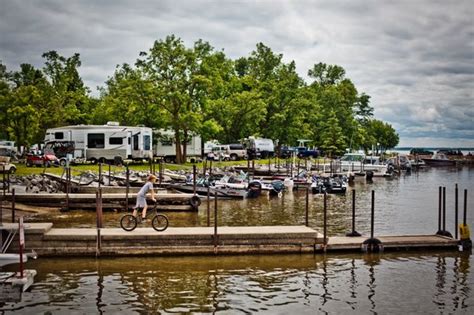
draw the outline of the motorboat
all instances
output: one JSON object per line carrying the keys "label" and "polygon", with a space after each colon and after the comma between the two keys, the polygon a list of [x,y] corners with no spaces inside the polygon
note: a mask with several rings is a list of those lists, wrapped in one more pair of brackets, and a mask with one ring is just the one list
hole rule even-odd
{"label": "motorboat", "polygon": [[347,189],[348,181],[347,177],[343,175],[321,176],[316,175],[312,177],[311,190],[313,194],[323,193],[336,194],[345,194]]}
{"label": "motorboat", "polygon": [[455,160],[450,160],[445,154],[441,152],[437,152],[430,158],[425,158],[421,159],[425,162],[426,165],[435,167],[438,166],[453,166],[457,165]]}
{"label": "motorboat", "polygon": [[[343,173],[347,172],[349,174],[370,174],[370,177],[391,177],[393,174],[393,166],[387,164],[380,161],[380,157],[376,156],[367,156],[362,153],[347,153],[339,159],[334,161],[329,165],[329,170],[333,173]],[[325,169],[326,172],[329,171]]]}

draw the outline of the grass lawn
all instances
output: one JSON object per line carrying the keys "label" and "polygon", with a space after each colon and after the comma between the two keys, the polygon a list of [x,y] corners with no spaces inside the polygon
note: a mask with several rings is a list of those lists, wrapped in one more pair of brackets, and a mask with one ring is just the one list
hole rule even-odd
{"label": "grass lawn", "polygon": [[[15,163],[17,170],[15,175],[22,176],[32,175],[36,174],[49,173],[58,175],[62,175],[64,171],[64,167],[59,166],[55,167],[54,166],[45,168],[43,167],[28,167],[22,163]],[[77,175],[83,172],[90,171],[97,173],[99,172],[99,165],[89,164],[80,164],[76,165],[71,165],[72,175]],[[193,168],[193,163],[188,163],[180,165],[174,164],[168,164],[164,163],[164,168],[173,171],[185,170],[186,171],[191,172]],[[213,162],[211,166],[220,168],[229,167],[235,165],[247,166],[247,161],[226,161],[224,162]],[[129,165],[129,169],[133,171],[151,172],[151,165],[147,163],[139,164],[134,163]],[[110,165],[110,172],[116,173],[125,172],[127,167],[123,166],[120,166]],[[102,172],[104,173],[109,171],[109,165],[103,163],[102,168]],[[203,168],[203,163],[195,163],[198,170]],[[156,173],[159,169],[159,166],[157,162],[154,166]],[[259,164],[268,164],[268,161],[259,161]],[[207,166],[209,168],[209,162]]]}

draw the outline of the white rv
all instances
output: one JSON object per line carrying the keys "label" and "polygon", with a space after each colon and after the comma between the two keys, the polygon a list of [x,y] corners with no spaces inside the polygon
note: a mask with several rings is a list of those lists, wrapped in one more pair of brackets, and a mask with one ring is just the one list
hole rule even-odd
{"label": "white rv", "polygon": [[109,122],[105,125],[78,125],[61,127],[48,129],[45,136],[45,148],[63,148],[67,147],[67,156],[60,157],[60,162],[63,166],[68,158],[77,162],[85,160],[95,163],[100,162],[104,163],[107,162],[122,163],[125,159],[138,160],[149,159],[153,157],[152,146],[152,129],[147,127],[137,126],[121,126],[116,122]]}
{"label": "white rv", "polygon": [[249,137],[248,139],[248,143],[247,148],[249,156],[253,159],[254,158],[265,158],[274,156],[274,144],[272,140],[270,139]]}
{"label": "white rv", "polygon": [[[162,157],[166,163],[176,162],[176,149],[175,136],[174,131],[170,130],[159,129],[154,131],[154,136],[157,141],[155,146],[154,155],[158,157]],[[201,156],[201,137],[198,135],[192,134],[188,136],[188,140],[186,143],[186,149],[187,157],[191,159],[196,159]]]}

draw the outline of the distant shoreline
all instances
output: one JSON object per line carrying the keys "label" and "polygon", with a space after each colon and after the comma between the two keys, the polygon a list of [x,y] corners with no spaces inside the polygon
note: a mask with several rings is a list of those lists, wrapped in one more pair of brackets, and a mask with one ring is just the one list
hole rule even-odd
{"label": "distant shoreline", "polygon": [[396,147],[392,150],[399,150],[404,151],[408,150],[408,151],[415,148],[416,149],[423,149],[431,151],[435,151],[443,149],[450,150],[458,150],[458,149],[462,151],[474,151],[474,147],[420,147],[415,146],[411,147]]}

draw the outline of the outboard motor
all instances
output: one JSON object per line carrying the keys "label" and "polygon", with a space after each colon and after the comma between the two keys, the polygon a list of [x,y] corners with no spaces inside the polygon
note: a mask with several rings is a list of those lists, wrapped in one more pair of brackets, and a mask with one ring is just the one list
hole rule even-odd
{"label": "outboard motor", "polygon": [[276,181],[272,181],[271,185],[273,189],[271,190],[270,191],[270,196],[276,196],[280,195],[280,194],[285,188],[285,186],[283,182],[279,180],[274,180]]}
{"label": "outboard motor", "polygon": [[262,189],[262,184],[260,181],[256,180],[249,182],[248,187],[247,199],[248,198],[255,198],[259,196],[260,196]]}

